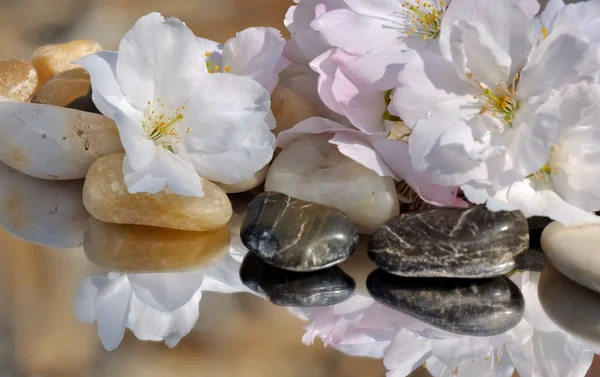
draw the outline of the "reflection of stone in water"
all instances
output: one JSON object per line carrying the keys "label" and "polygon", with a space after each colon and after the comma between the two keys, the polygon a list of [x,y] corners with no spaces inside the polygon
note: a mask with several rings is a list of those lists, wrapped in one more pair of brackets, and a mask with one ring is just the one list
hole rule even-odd
{"label": "reflection of stone in water", "polygon": [[245,285],[260,294],[266,294],[273,303],[280,306],[303,307],[311,307],[335,305],[344,301],[350,297],[355,290],[355,282],[337,266],[314,272],[296,272],[283,270],[272,266],[262,261],[259,257],[252,253],[248,253],[245,258],[240,269],[240,277]]}
{"label": "reflection of stone in water", "polygon": [[215,263],[225,255],[229,249],[231,238],[230,233],[227,227],[208,232],[194,232],[134,225],[126,225],[105,223],[90,217],[85,232],[83,246],[86,255],[90,261],[99,267],[111,272],[138,273],[187,271],[209,266]]}
{"label": "reflection of stone in water", "polygon": [[600,347],[600,294],[586,288],[569,279],[553,267],[549,266],[543,270],[539,280],[538,291],[540,302],[545,312],[556,325],[569,334],[592,344],[596,347]]}
{"label": "reflection of stone in water", "polygon": [[463,335],[478,336],[493,336],[509,330],[518,324],[524,313],[524,298],[516,285],[504,276],[488,279],[411,278],[405,278],[392,275],[381,270],[377,270],[368,276],[367,287],[373,298],[383,304],[447,331]]}
{"label": "reflection of stone in water", "polygon": [[51,181],[30,177],[15,170],[0,162],[0,225],[12,234],[27,241],[57,248],[73,248],[81,246],[83,239],[83,230],[86,220],[89,216],[84,207],[81,197],[83,181]]}

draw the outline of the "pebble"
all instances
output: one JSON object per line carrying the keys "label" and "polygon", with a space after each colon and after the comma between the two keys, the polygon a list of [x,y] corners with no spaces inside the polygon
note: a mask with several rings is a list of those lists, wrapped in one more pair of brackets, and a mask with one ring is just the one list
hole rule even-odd
{"label": "pebble", "polygon": [[142,193],[130,194],[125,184],[122,172],[122,162],[125,154],[113,154],[98,159],[90,169],[85,182],[83,193],[84,205],[90,214],[101,221],[122,224],[144,225],[192,231],[208,231],[218,229],[226,225],[232,214],[231,204],[226,194],[213,183],[203,179],[203,188],[205,195],[201,198],[174,194],[164,190],[156,194]]}
{"label": "pebble", "polygon": [[240,268],[240,278],[245,285],[256,292],[265,295],[276,305],[290,307],[315,307],[335,305],[347,300],[353,294],[355,287],[354,281],[337,266],[318,271],[308,272],[293,272],[280,269],[266,263],[253,253],[248,253],[245,257]]}
{"label": "pebble", "polygon": [[347,260],[353,252],[358,241],[358,235],[355,228],[345,214],[333,208],[296,199],[282,193],[266,192],[257,196],[248,206],[241,228],[241,239],[245,246],[252,252],[256,253],[268,263],[276,267],[288,270],[301,272],[312,271],[326,268]]}
{"label": "pebble", "polygon": [[562,274],[555,268],[548,266],[541,272],[538,288],[538,295],[543,309],[550,319],[565,332],[584,341],[592,343],[596,347],[600,347],[600,312],[600,295],[574,282]]}
{"label": "pebble", "polygon": [[600,293],[600,250],[597,248],[600,243],[600,224],[575,227],[567,227],[558,222],[554,222],[545,228],[542,234],[541,239],[542,250],[552,265],[563,274],[574,281],[595,291]]}
{"label": "pebble", "polygon": [[273,161],[265,182],[265,191],[281,192],[296,198],[322,204],[336,208],[346,213],[355,225],[360,233],[371,234],[386,221],[399,214],[399,204],[394,181],[391,177],[381,177],[371,170],[340,153],[335,145],[328,143],[330,136],[324,135],[310,135],[298,139],[287,146]]}
{"label": "pebble", "polygon": [[511,270],[520,262],[520,257],[529,247],[529,237],[526,219],[520,211],[504,211],[496,212],[488,211],[483,205],[464,209],[456,208],[441,208],[405,213],[389,221],[375,232],[368,248],[369,256],[379,268],[393,274],[409,277],[438,277],[479,278],[499,276]]}
{"label": "pebble", "polygon": [[294,91],[282,85],[277,85],[271,95],[271,109],[276,121],[276,128],[272,131],[276,136],[281,132],[289,129],[302,121],[312,117],[319,116],[319,114],[313,107]]}
{"label": "pebble", "polygon": [[209,232],[194,232],[135,225],[109,224],[90,217],[85,230],[83,246],[84,251],[89,260],[97,266],[108,271],[126,273],[144,273],[186,271],[199,269],[214,264],[227,254],[231,240],[230,231],[225,227]]}
{"label": "pebble", "polygon": [[407,314],[443,330],[462,335],[487,337],[503,333],[516,326],[522,320],[525,305],[523,296],[517,286],[509,279],[503,276],[490,279],[406,278],[389,274],[381,270],[377,270],[370,275],[367,280],[367,287],[373,298],[380,303]]}
{"label": "pebble", "polygon": [[67,43],[47,45],[40,47],[35,50],[31,59],[31,63],[37,71],[39,85],[43,84],[56,74],[65,71],[76,68],[80,68],[80,66],[72,62],[90,54],[96,53],[104,50],[102,46],[95,41],[85,40],[76,40]]}
{"label": "pebble", "polygon": [[8,60],[0,60],[0,101],[4,101],[27,102],[33,94],[38,84],[38,78],[37,73],[34,67],[26,61],[14,59]]}
{"label": "pebble", "polygon": [[64,107],[90,112],[99,113],[91,98],[91,83],[89,73],[82,68],[77,68],[55,74],[50,80],[40,87],[30,101],[34,103]]}
{"label": "pebble", "polygon": [[264,181],[269,169],[268,165],[263,168],[255,173],[250,177],[240,182],[233,184],[226,184],[218,182],[213,182],[218,186],[226,193],[240,193],[248,191],[253,189],[261,185]]}
{"label": "pebble", "polygon": [[83,180],[71,181],[53,181],[37,179],[21,173],[0,162],[0,225],[8,232],[27,241],[53,248],[76,248],[82,246],[85,223],[89,216],[83,205],[81,197],[83,185]]}
{"label": "pebble", "polygon": [[38,104],[9,102],[0,102],[0,156],[0,160],[15,169],[31,176],[43,179],[55,179],[68,180],[85,178],[88,170],[94,161],[103,155],[122,152],[123,150],[115,123],[105,116],[76,110]]}

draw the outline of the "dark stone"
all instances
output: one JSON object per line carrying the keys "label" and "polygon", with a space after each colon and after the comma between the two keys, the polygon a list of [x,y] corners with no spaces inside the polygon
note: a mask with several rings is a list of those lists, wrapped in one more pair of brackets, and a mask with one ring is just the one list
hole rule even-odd
{"label": "dark stone", "polygon": [[518,270],[531,271],[535,271],[539,272],[550,263],[544,253],[540,250],[533,249],[529,249],[520,257],[520,262],[516,268]]}
{"label": "dark stone", "polygon": [[541,250],[541,235],[546,226],[550,224],[550,223],[554,221],[547,217],[537,216],[532,216],[527,219],[529,229],[530,239],[530,248],[534,249]]}
{"label": "dark stone", "polygon": [[293,272],[277,268],[266,263],[253,253],[247,253],[240,268],[240,276],[242,283],[257,293],[266,295],[275,305],[295,307],[313,307],[334,305],[343,302],[351,296],[355,289],[355,282],[338,267],[336,266],[313,272]]}
{"label": "dark stone", "polygon": [[367,279],[367,288],[372,297],[380,303],[407,314],[441,329],[457,334],[473,336],[493,336],[507,331],[519,324],[524,312],[524,299],[518,287],[509,279],[503,276],[490,279],[409,278],[405,278],[392,275],[380,270],[375,270]]}
{"label": "dark stone", "polygon": [[266,262],[276,267],[292,271],[302,272],[319,270],[338,264],[348,259],[355,249],[358,239],[358,232],[347,216],[339,210],[319,204],[298,200],[282,193],[266,192],[257,196],[249,205],[241,227],[241,239],[245,246],[252,252],[256,253]]}
{"label": "dark stone", "polygon": [[520,255],[528,249],[529,237],[526,219],[520,211],[509,211],[494,212],[488,211],[483,205],[464,209],[456,208],[443,208],[417,211],[403,214],[390,220],[376,231],[368,247],[369,256],[378,267],[386,271],[400,276],[421,277],[446,277],[477,278],[499,276],[511,270],[518,264]]}

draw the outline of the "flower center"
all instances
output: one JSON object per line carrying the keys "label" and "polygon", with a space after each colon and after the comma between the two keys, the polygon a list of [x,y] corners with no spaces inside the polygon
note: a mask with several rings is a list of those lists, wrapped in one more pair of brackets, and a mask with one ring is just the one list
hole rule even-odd
{"label": "flower center", "polygon": [[539,170],[529,175],[527,178],[534,178],[539,182],[544,182],[545,184],[549,184],[550,179],[552,175],[554,175],[558,174],[558,173],[557,169],[548,163],[542,166]]}
{"label": "flower center", "polygon": [[[482,103],[480,113],[483,114],[489,114],[503,120],[512,128],[512,123],[518,110],[520,109],[521,103],[518,98],[516,90],[519,78],[518,74],[511,84],[507,85],[501,80],[497,83],[495,88],[491,89],[486,87],[475,80],[476,84],[481,91],[480,100]],[[468,74],[468,79],[473,80],[472,74]]]}
{"label": "flower center", "polygon": [[[183,111],[185,110],[185,106],[176,109],[174,113],[168,115],[157,109],[164,108],[164,105],[158,97],[155,107],[152,102],[148,101],[148,105],[144,112],[142,127],[147,138],[153,141],[157,146],[161,146],[173,152],[173,145],[179,143],[179,136],[176,130],[176,124],[180,123],[184,118]],[[185,130],[189,133],[189,128]]]}
{"label": "flower center", "polygon": [[441,23],[446,6],[445,1],[431,0],[431,2],[426,2],[421,3],[421,0],[417,0],[415,1],[408,1],[401,5],[406,11],[412,25],[406,32],[407,35],[411,35],[416,34],[421,35],[423,40],[427,40],[428,38],[437,39],[439,36]]}
{"label": "flower center", "polygon": [[211,64],[211,63],[208,59],[211,55],[211,52],[206,52],[205,55],[207,59],[206,64],[208,72],[209,73],[210,73],[230,72],[230,67],[228,66],[223,67],[221,71],[221,66]]}

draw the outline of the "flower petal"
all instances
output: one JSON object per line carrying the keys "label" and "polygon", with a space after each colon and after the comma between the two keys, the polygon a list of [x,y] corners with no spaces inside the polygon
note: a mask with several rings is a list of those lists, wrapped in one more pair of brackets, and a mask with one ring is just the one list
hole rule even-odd
{"label": "flower petal", "polygon": [[237,33],[236,37],[231,39],[226,42],[223,50],[222,68],[229,67],[231,72],[241,76],[249,77],[265,87],[267,90],[272,91],[278,82],[277,78],[280,71],[286,67],[278,65],[282,56],[285,40],[277,29],[262,27],[249,28]]}
{"label": "flower petal", "polygon": [[168,347],[173,347],[186,335],[192,330],[198,320],[199,312],[199,302],[202,296],[202,292],[198,290],[187,304],[171,313],[166,313],[155,309],[145,304],[134,296],[132,298],[130,313],[128,322],[128,326],[138,339],[146,341],[164,341]]}
{"label": "flower petal", "polygon": [[186,272],[168,273],[131,274],[127,275],[136,298],[145,304],[159,311],[170,313],[182,307],[190,301],[196,292],[200,289],[203,279],[203,271],[200,270]]}
{"label": "flower petal", "polygon": [[392,171],[381,157],[374,149],[370,142],[371,137],[367,134],[360,132],[350,131],[348,132],[337,132],[334,137],[330,139],[330,143],[337,145],[340,152],[373,171],[379,175],[393,177],[395,180],[400,178]]}
{"label": "flower petal", "polygon": [[589,50],[588,42],[579,32],[567,26],[558,27],[545,39],[541,42],[538,48],[534,50],[529,62],[521,73],[518,89],[519,95],[523,98],[531,98],[553,89],[557,89],[564,85],[572,84],[584,78],[585,74],[581,67]]}
{"label": "flower petal", "polygon": [[152,13],[139,19],[130,31],[125,35],[120,44],[117,65],[117,80],[128,101],[139,110],[144,110],[147,106],[148,101],[153,102],[160,98],[166,109],[171,111],[180,106],[183,99],[190,97],[196,89],[194,77],[207,72],[205,61],[205,52],[201,43],[184,23],[175,18],[164,19],[159,13]]}
{"label": "flower petal", "polygon": [[309,134],[317,134],[329,132],[332,133],[339,131],[348,131],[353,130],[349,127],[325,118],[317,117],[312,117],[301,122],[288,130],[282,131],[277,138],[277,145],[279,148],[283,148],[299,137]]}
{"label": "flower petal", "polygon": [[94,303],[94,300],[98,291],[98,286],[102,286],[107,278],[103,277],[90,277],[83,280],[79,283],[79,287],[74,298],[74,306],[75,314],[79,321],[89,323],[93,323],[96,318]]}
{"label": "flower petal", "polygon": [[130,306],[130,300],[132,291],[125,274],[113,280],[106,279],[97,279],[93,281],[98,290],[94,302],[99,337],[104,347],[109,351],[116,349],[122,340],[125,332]]}
{"label": "flower petal", "polygon": [[430,339],[417,335],[405,329],[401,328],[394,338],[385,354],[383,362],[385,366],[389,371],[386,375],[388,377],[405,377],[420,366],[431,357],[432,353],[431,348],[433,343]]}

